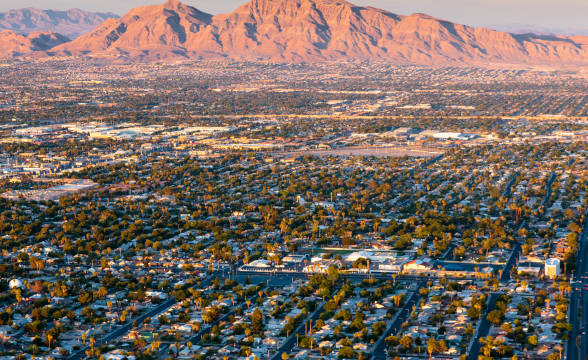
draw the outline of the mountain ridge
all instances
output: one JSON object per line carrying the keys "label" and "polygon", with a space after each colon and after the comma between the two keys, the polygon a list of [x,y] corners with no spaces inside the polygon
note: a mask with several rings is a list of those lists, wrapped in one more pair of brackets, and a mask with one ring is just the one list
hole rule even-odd
{"label": "mountain ridge", "polygon": [[76,8],[67,10],[44,10],[28,7],[29,8],[14,9],[0,14],[0,30],[10,30],[25,35],[36,32],[50,32],[59,33],[71,39],[74,39],[93,30],[106,19],[119,17],[114,13],[88,12]]}
{"label": "mountain ridge", "polygon": [[6,54],[11,57],[17,57],[26,54],[38,57],[46,56],[45,50],[46,51],[56,46],[71,41],[66,37],[59,34],[48,32],[35,32],[25,36],[10,30],[0,30],[0,49]]}
{"label": "mountain ridge", "polygon": [[518,35],[482,28],[475,28],[439,19],[425,14],[399,15],[378,8],[358,6],[344,0],[252,0],[230,13],[213,16],[186,5],[177,0],[169,0],[162,4],[137,7],[118,19],[107,19],[93,31],[70,42],[59,45],[48,52],[55,56],[84,56],[152,61],[171,59],[209,59],[258,60],[282,62],[312,62],[346,60],[384,61],[395,64],[442,65],[486,65],[495,63],[537,65],[588,65],[588,37],[582,36],[567,37],[526,34]]}

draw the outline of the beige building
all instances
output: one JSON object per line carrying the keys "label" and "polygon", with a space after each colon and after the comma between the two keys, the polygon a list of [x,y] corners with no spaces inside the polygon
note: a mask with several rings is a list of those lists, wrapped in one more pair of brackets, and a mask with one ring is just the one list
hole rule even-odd
{"label": "beige building", "polygon": [[560,260],[556,258],[551,258],[546,260],[545,265],[545,275],[550,278],[553,279],[557,278],[561,274],[560,265]]}

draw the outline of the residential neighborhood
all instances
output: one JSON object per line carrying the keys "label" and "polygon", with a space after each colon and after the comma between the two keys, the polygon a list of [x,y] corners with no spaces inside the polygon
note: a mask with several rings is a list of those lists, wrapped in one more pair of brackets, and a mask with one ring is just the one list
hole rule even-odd
{"label": "residential neighborhood", "polygon": [[[588,109],[586,83],[566,72],[400,67],[358,63],[331,65],[284,65],[231,63],[93,65],[54,61],[51,73],[41,73],[37,62],[23,62],[15,72],[0,66],[4,84],[0,95],[0,359],[251,359],[583,359],[588,351],[584,327],[588,325],[586,257],[586,210],[588,206]],[[17,73],[40,73],[34,81]]]}

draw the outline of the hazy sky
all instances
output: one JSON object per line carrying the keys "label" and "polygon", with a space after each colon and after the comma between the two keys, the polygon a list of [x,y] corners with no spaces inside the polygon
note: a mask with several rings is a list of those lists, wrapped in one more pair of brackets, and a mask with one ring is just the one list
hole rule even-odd
{"label": "hazy sky", "polygon": [[[475,26],[527,26],[540,29],[565,30],[588,30],[588,0],[351,0],[354,4],[375,6],[402,15],[421,12],[452,21]],[[162,2],[165,0],[21,0],[17,1],[9,0],[0,0],[0,12],[17,7],[33,7],[49,9],[65,9],[76,7],[84,10],[99,11],[110,11],[119,14],[123,14],[131,8],[137,6]],[[229,12],[249,0],[183,0],[184,3],[194,6],[203,11],[215,14]]]}

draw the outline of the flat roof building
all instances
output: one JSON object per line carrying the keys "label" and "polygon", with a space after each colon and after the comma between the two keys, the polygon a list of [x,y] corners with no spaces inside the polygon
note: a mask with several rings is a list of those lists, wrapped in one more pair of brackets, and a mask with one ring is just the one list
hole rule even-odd
{"label": "flat roof building", "polygon": [[553,279],[557,278],[561,274],[560,265],[560,260],[556,258],[551,258],[546,260],[545,265],[545,275],[550,278]]}

